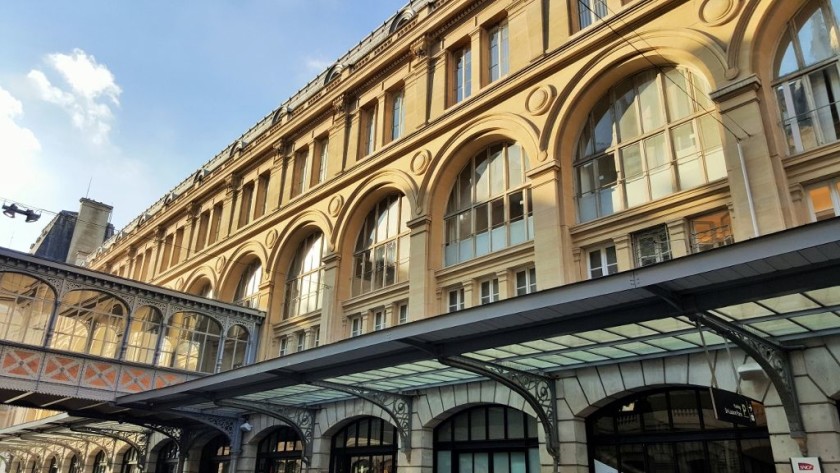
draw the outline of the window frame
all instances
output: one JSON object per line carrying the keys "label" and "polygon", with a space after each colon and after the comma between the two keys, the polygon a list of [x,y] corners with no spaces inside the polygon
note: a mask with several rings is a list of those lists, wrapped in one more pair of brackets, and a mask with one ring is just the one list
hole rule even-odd
{"label": "window frame", "polygon": [[[537,292],[537,279],[535,266],[531,266],[514,271],[514,279],[513,279],[516,295],[521,296]],[[520,284],[520,275],[523,275],[525,284]]]}
{"label": "window frame", "polygon": [[[669,261],[674,257],[671,246],[670,233],[667,225],[660,224],[633,233],[631,238],[634,251],[634,261],[637,268],[648,266],[664,262]],[[642,254],[644,242],[642,240],[643,238],[647,239],[652,238],[655,252],[646,256]],[[664,249],[659,245],[666,244]],[[664,239],[660,238],[664,236]]]}
{"label": "window frame", "polygon": [[507,18],[494,24],[486,29],[486,68],[485,72],[486,76],[486,83],[491,84],[509,75],[510,71],[510,57],[509,28]]}
{"label": "window frame", "polygon": [[483,279],[478,282],[479,290],[479,304],[483,305],[499,301],[500,297],[499,280],[497,276],[492,278],[487,278]]}
{"label": "window frame", "polygon": [[463,286],[450,288],[447,292],[447,305],[448,309],[447,312],[450,313],[458,311],[465,309],[465,290]]}
{"label": "window frame", "polygon": [[450,88],[450,104],[455,105],[464,101],[472,96],[472,60],[471,45],[468,41],[452,49],[449,54],[451,61],[450,75],[452,84]]}
{"label": "window frame", "polygon": [[359,141],[360,159],[374,154],[378,148],[377,145],[377,124],[378,100],[373,100],[360,108],[360,137]]}
{"label": "window frame", "polygon": [[[586,250],[587,271],[589,279],[595,279],[614,274],[618,272],[618,263],[617,259],[616,248],[612,242],[605,244],[590,248]],[[598,252],[599,266],[593,268],[592,261],[592,257],[594,252]],[[613,262],[610,262],[610,251],[611,249]],[[600,274],[594,274],[598,270]]]}

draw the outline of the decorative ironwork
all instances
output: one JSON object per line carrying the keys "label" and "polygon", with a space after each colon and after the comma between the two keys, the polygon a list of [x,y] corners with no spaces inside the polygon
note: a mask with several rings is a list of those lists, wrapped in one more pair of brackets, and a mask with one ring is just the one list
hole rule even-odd
{"label": "decorative ironwork", "polygon": [[550,377],[509,368],[498,364],[490,363],[456,355],[437,359],[442,364],[481,375],[500,383],[522,396],[534,410],[539,418],[546,434],[546,449],[557,463],[560,459],[556,410],[555,406],[556,398],[556,387],[555,380]]}
{"label": "decorative ironwork", "polygon": [[181,416],[195,420],[214,428],[225,434],[230,441],[231,451],[235,453],[239,452],[241,445],[241,432],[239,427],[243,422],[240,417],[232,417],[207,414],[199,412],[192,412],[184,410],[175,410]]}
{"label": "decorative ironwork", "polygon": [[406,455],[410,455],[411,449],[412,405],[412,397],[404,395],[376,390],[360,386],[356,386],[324,381],[311,381],[310,384],[351,394],[371,402],[384,410],[394,420],[401,439],[401,449]]}
{"label": "decorative ironwork", "polygon": [[138,465],[142,469],[146,462],[148,451],[148,444],[149,432],[130,432],[111,429],[106,429],[84,426],[72,426],[71,431],[75,432],[92,434],[102,436],[121,441],[129,445],[137,451],[139,460]]}
{"label": "decorative ironwork", "polygon": [[314,436],[315,410],[291,406],[287,406],[266,402],[261,402],[233,399],[213,401],[216,405],[243,409],[273,417],[286,423],[296,431],[302,440],[303,446],[303,460],[305,464],[309,465],[311,460]]}
{"label": "decorative ironwork", "polygon": [[25,434],[20,436],[20,439],[28,442],[47,443],[69,450],[80,457],[84,457],[83,450],[84,452],[83,446],[73,444],[83,444],[85,443],[80,441],[64,442],[60,441],[52,437],[46,438],[32,434]]}

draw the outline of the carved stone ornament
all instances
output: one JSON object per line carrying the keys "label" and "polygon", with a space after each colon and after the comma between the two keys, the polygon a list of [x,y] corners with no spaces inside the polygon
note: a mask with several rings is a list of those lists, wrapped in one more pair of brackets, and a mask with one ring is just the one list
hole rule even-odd
{"label": "carved stone ornament", "polygon": [[709,26],[718,26],[728,22],[737,16],[737,15],[744,0],[703,0],[700,5],[698,14],[701,20]]}
{"label": "carved stone ornament", "polygon": [[216,261],[215,268],[218,273],[221,273],[224,267],[226,262],[226,258],[223,256],[219,256]]}
{"label": "carved stone ornament", "polygon": [[528,95],[526,99],[526,109],[532,114],[537,116],[545,113],[548,111],[556,96],[556,89],[550,85],[542,85],[532,90]]}
{"label": "carved stone ornament", "polygon": [[331,216],[336,217],[339,213],[343,205],[344,198],[340,195],[334,195],[331,199],[328,205],[328,211]]}
{"label": "carved stone ornament", "polygon": [[416,58],[423,58],[428,56],[430,51],[431,42],[427,35],[423,35],[412,43],[410,47],[411,54]]}
{"label": "carved stone ornament", "polygon": [[431,153],[427,150],[424,149],[415,154],[412,159],[410,165],[411,171],[416,175],[422,175],[427,169],[431,161]]}
{"label": "carved stone ornament", "polygon": [[276,229],[271,229],[267,234],[265,239],[265,243],[268,248],[273,248],[277,241],[278,235],[278,233]]}

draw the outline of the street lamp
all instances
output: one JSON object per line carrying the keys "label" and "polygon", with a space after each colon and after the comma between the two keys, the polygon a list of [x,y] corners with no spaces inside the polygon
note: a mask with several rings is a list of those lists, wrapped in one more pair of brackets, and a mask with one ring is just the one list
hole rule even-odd
{"label": "street lamp", "polygon": [[41,214],[31,209],[24,210],[18,207],[15,203],[9,204],[11,205],[5,204],[2,205],[3,214],[10,218],[15,218],[15,214],[20,214],[26,216],[25,222],[29,223],[38,221],[41,215]]}

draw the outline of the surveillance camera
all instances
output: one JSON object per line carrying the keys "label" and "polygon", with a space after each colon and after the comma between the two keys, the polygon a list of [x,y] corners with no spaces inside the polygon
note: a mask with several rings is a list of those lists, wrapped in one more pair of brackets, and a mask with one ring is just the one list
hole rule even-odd
{"label": "surveillance camera", "polygon": [[240,426],[240,430],[244,432],[250,432],[253,428],[253,427],[250,423],[246,422],[245,422]]}

